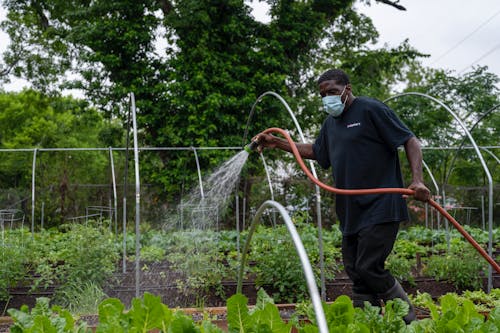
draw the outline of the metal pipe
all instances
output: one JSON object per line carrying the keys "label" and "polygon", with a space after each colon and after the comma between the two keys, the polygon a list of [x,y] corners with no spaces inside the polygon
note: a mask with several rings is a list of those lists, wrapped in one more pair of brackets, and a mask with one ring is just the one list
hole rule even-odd
{"label": "metal pipe", "polygon": [[244,247],[242,254],[240,268],[238,278],[237,292],[242,294],[242,284],[244,268],[246,264],[246,258],[250,245],[253,234],[257,226],[264,211],[269,207],[277,209],[283,219],[288,230],[300,259],[305,276],[317,321],[319,332],[323,333],[327,333],[328,331],[325,315],[323,310],[320,296],[316,285],[313,271],[303,244],[297,231],[288,213],[282,205],[274,201],[268,200],[263,203],[258,209],[249,229],[248,235]]}
{"label": "metal pipe", "polygon": [[133,131],[134,154],[135,176],[135,197],[136,201],[135,224],[135,228],[136,238],[135,243],[136,247],[135,260],[135,277],[136,297],[140,297],[140,236],[141,238],[140,229],[140,187],[139,164],[139,155],[138,146],[137,129],[136,112],[135,97],[133,91],[130,95],[132,115]]}
{"label": "metal pipe", "polygon": [[116,184],[115,169],[114,164],[113,153],[111,147],[109,147],[109,151],[110,163],[112,180],[113,194],[113,206],[114,204],[113,211],[114,217],[115,231],[115,235],[119,234],[118,233],[117,226],[117,189]]}
{"label": "metal pipe", "polygon": [[201,172],[199,161],[196,149],[193,147],[190,148],[193,150],[197,167],[199,182],[201,197],[203,199],[205,198],[204,193],[202,177]]}
{"label": "metal pipe", "polygon": [[479,148],[487,153],[494,158],[497,163],[500,164],[500,159],[490,150],[484,147],[479,147]]}
{"label": "metal pipe", "polygon": [[[265,171],[269,186],[271,196],[271,200],[275,201],[274,194],[274,189],[273,189],[269,171],[267,163],[266,163],[264,155],[261,153],[260,155],[262,162],[264,166]],[[276,224],[276,217],[273,211],[273,226],[277,225]]]}
{"label": "metal pipe", "polygon": [[240,230],[239,211],[239,200],[238,191],[236,188],[235,195],[235,211],[236,229],[237,233],[236,238],[237,242],[237,253],[240,253]]}
{"label": "metal pipe", "polygon": [[37,153],[38,149],[36,147],[33,151],[32,172],[32,198],[31,202],[32,206],[31,223],[31,229],[32,237],[34,237],[34,231],[35,211],[35,193],[36,173],[36,163]]}
{"label": "metal pipe", "polygon": [[[35,149],[40,152],[61,151],[108,151],[110,147],[102,148],[97,147],[83,148],[75,148],[67,147],[65,148],[27,148],[5,149],[0,149],[0,152],[33,152]],[[188,147],[138,147],[138,151],[188,151],[192,150],[192,146]],[[198,150],[242,150],[245,146],[226,146],[228,147],[220,146],[211,147],[205,146],[198,147],[194,147]],[[461,147],[440,147],[438,146],[434,147],[421,147],[422,150],[456,150]],[[500,149],[500,146],[479,146],[480,149],[484,148],[489,149]],[[131,150],[126,148],[120,147],[113,147],[112,150],[115,151],[124,151]],[[471,146],[465,146],[460,148],[463,150],[466,149],[475,149]]]}
{"label": "metal pipe", "polygon": [[43,231],[44,227],[44,211],[45,205],[44,201],[42,201],[41,214],[41,228]]}
{"label": "metal pipe", "polygon": [[127,121],[127,130],[125,156],[124,178],[123,195],[122,219],[123,237],[123,246],[122,269],[123,273],[126,273],[126,254],[127,249],[126,245],[127,237],[127,206],[128,184],[128,173],[130,138],[130,129],[131,107],[130,104],[128,108]]}
{"label": "metal pipe", "polygon": [[[426,170],[428,173],[431,179],[436,191],[436,194],[440,195],[439,194],[439,187],[435,178],[432,172],[427,164],[423,159],[422,161],[423,165]],[[437,222],[439,225],[440,221],[440,216],[438,213],[437,218]],[[439,200],[436,201],[439,203]]]}

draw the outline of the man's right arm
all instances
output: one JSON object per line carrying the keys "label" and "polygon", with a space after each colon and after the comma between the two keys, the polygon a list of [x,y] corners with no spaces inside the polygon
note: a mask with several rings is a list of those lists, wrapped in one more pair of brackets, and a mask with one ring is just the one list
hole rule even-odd
{"label": "man's right arm", "polygon": [[[258,141],[259,145],[257,149],[260,153],[265,148],[277,148],[289,152],[293,152],[290,144],[287,140],[265,133],[261,133],[257,135],[252,139]],[[302,158],[316,160],[315,155],[312,146],[314,145],[305,143],[295,143],[300,154]]]}

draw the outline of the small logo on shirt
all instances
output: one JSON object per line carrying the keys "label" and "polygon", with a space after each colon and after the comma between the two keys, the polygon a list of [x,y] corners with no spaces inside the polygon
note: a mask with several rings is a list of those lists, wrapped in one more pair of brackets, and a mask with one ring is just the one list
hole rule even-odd
{"label": "small logo on shirt", "polygon": [[355,122],[357,123],[352,123],[347,125],[347,128],[358,127],[356,126],[361,126],[361,123],[359,122]]}

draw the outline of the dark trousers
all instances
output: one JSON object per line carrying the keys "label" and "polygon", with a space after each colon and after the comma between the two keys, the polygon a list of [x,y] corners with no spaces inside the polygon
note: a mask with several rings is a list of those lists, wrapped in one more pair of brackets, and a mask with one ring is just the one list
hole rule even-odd
{"label": "dark trousers", "polygon": [[397,234],[399,227],[399,222],[394,223],[387,223],[369,226],[352,235],[344,236],[342,242],[342,251],[344,267],[353,284],[353,292],[360,294],[381,294],[389,290],[395,283],[395,279],[385,267],[385,261],[392,250]]}

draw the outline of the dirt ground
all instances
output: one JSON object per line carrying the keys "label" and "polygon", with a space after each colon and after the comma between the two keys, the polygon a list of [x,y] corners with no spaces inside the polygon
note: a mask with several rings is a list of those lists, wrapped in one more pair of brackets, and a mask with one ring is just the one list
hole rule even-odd
{"label": "dirt ground", "polygon": [[[168,264],[164,263],[153,270],[141,272],[140,293],[147,292],[161,296],[162,302],[171,308],[204,307],[222,307],[226,305],[227,298],[236,293],[237,281],[224,281],[220,290],[179,290],[175,282],[176,279],[183,278],[168,268]],[[117,273],[110,283],[106,286],[105,291],[108,296],[118,298],[128,307],[135,296],[135,273],[133,265],[129,265],[126,274]],[[52,297],[54,290],[54,286],[39,292],[30,292],[29,286],[13,288],[10,291],[12,298],[7,302],[0,302],[0,307],[4,316],[8,308],[19,308],[24,304],[33,307],[38,297]],[[446,281],[437,281],[431,278],[423,277],[415,277],[415,285],[403,282],[403,286],[409,294],[414,294],[418,291],[429,293],[434,299],[449,292],[462,292]],[[352,284],[344,272],[340,272],[333,281],[326,281],[326,301],[334,301],[338,296],[343,295],[351,296],[351,288]],[[257,289],[252,281],[244,281],[243,286],[243,293],[249,300],[249,304],[255,304]],[[493,288],[500,288],[500,275],[494,274]],[[273,293],[272,287],[263,287],[271,296]],[[486,278],[483,285],[486,289]]]}

